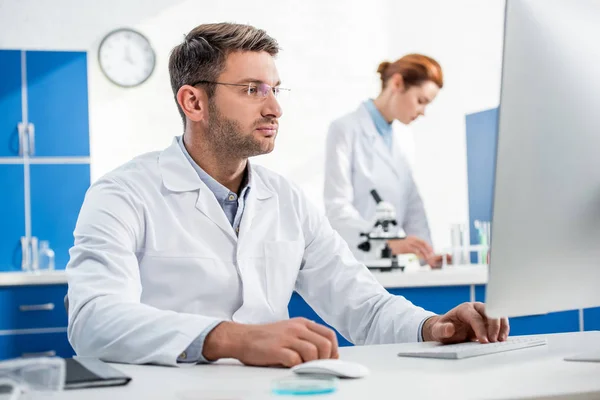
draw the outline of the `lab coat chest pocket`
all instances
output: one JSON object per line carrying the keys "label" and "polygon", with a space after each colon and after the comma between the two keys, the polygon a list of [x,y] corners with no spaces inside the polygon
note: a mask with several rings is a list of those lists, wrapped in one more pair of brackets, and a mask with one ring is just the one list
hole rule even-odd
{"label": "lab coat chest pocket", "polygon": [[272,241],[264,243],[265,257],[265,266],[267,294],[270,305],[276,311],[286,310],[294,288],[295,284],[301,265],[304,252],[304,241],[296,240],[298,241]]}

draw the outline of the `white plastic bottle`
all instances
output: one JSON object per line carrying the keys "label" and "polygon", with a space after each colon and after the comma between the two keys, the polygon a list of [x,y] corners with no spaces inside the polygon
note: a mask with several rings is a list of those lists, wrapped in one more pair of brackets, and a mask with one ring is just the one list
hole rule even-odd
{"label": "white plastic bottle", "polygon": [[55,254],[53,250],[49,246],[49,242],[45,240],[40,241],[40,245],[38,255],[38,269],[43,271],[44,270],[54,270],[55,266]]}

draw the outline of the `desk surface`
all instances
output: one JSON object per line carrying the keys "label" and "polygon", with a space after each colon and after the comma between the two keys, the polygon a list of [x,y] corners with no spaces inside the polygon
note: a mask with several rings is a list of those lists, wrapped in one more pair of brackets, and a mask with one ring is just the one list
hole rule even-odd
{"label": "desk surface", "polygon": [[[341,348],[341,359],[358,362],[368,367],[371,372],[370,376],[356,380],[340,380],[337,393],[317,397],[325,399],[424,399],[441,398],[445,400],[458,399],[472,399],[555,398],[600,398],[600,363],[566,362],[563,357],[581,352],[591,345],[600,350],[600,331],[546,335],[549,345],[462,360],[443,360],[402,358],[395,355],[400,349],[418,346],[428,346],[432,343],[419,343]],[[119,369],[133,377],[132,383],[124,387],[79,390],[55,394],[51,399],[120,400],[144,399],[215,400],[283,398],[294,398],[289,396],[275,396],[270,393],[271,383],[278,378],[294,376],[288,369],[246,367],[232,360],[224,360],[215,365],[197,365],[185,368],[173,368],[150,366],[114,365]],[[586,396],[580,393],[593,393]]]}
{"label": "desk surface", "polygon": [[[443,269],[433,270],[428,267],[424,267],[414,270],[408,270],[404,272],[397,270],[386,272],[381,272],[377,270],[372,270],[373,274],[382,285],[387,288],[422,287],[430,287],[464,285],[473,285],[486,284],[488,277],[488,270],[487,266],[481,265],[458,265],[448,267]],[[54,284],[67,284],[66,274],[64,270],[56,270],[37,273],[27,272],[0,272],[0,287],[7,286],[43,285]]]}

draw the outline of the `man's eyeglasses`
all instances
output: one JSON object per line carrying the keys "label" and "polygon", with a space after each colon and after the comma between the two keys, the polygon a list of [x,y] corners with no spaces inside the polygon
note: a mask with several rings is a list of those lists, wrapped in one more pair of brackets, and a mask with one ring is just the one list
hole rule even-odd
{"label": "man's eyeglasses", "polygon": [[190,86],[195,86],[202,83],[209,84],[214,84],[244,88],[247,95],[254,98],[265,98],[271,93],[278,99],[285,96],[289,95],[291,90],[289,89],[282,88],[278,86],[274,87],[264,83],[257,83],[253,82],[244,84],[238,84],[219,82],[201,80]]}

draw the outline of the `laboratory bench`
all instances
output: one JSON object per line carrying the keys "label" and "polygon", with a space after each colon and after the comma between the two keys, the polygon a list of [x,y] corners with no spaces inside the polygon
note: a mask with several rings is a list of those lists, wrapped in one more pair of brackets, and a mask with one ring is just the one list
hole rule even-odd
{"label": "laboratory bench", "polygon": [[[0,359],[24,355],[47,354],[55,354],[68,357],[74,353],[67,340],[67,315],[62,301],[67,291],[66,275],[64,269],[45,273],[7,272],[0,273],[0,306],[2,310],[0,317]],[[474,301],[485,301],[485,287],[488,277],[488,270],[486,266],[478,265],[465,265],[434,269],[424,267],[403,272],[398,270],[386,272],[371,270],[375,277],[391,294],[403,296],[415,304],[436,313],[444,313],[463,302]],[[600,330],[600,308],[582,310],[573,310],[532,316],[510,318],[511,334],[520,335]],[[324,324],[321,319],[299,294],[293,293],[288,308],[290,317],[305,317]],[[346,346],[352,345],[338,333],[339,345]]]}

